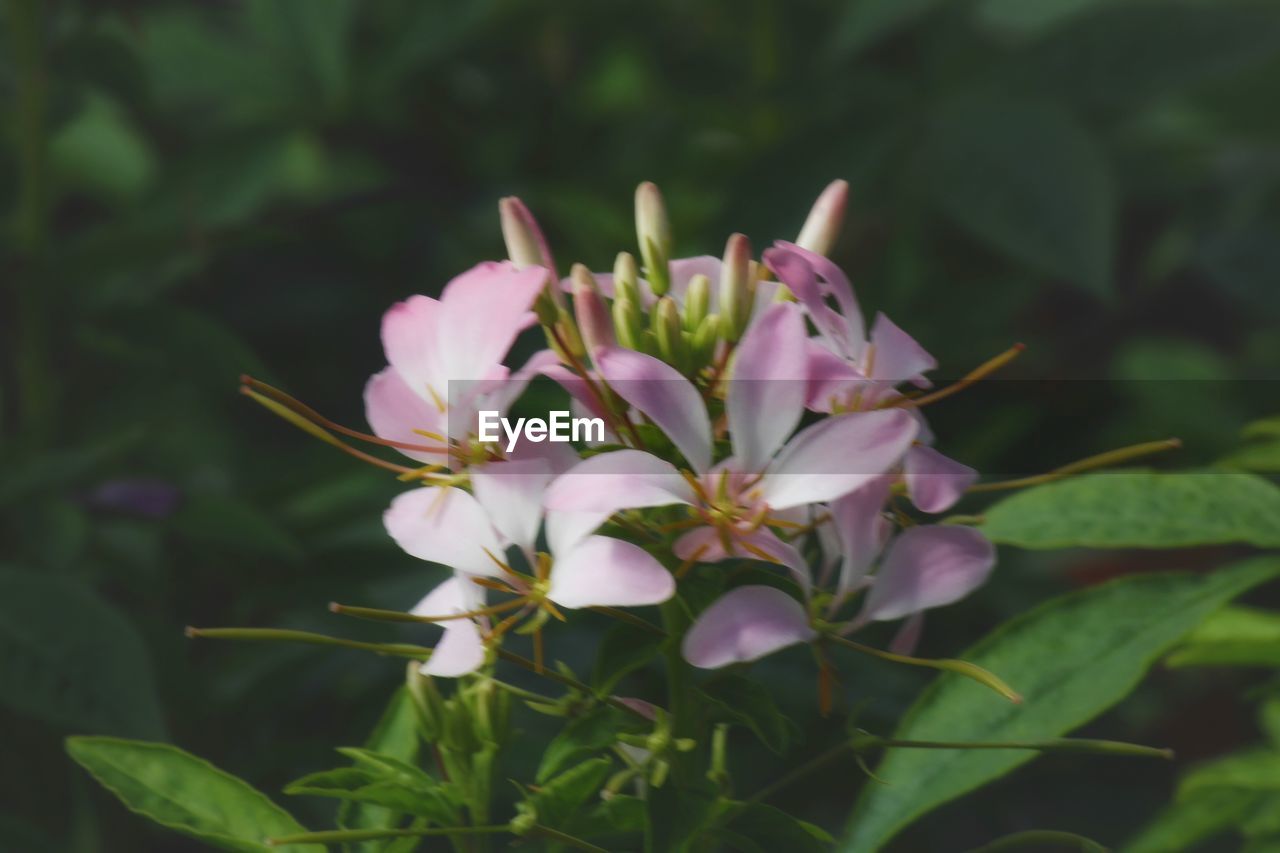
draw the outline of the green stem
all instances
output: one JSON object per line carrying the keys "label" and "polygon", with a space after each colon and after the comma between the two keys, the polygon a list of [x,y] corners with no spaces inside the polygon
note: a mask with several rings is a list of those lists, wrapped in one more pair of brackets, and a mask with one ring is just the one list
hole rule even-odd
{"label": "green stem", "polygon": [[[498,658],[515,664],[547,679],[567,687],[580,691],[587,695],[596,695],[590,686],[576,679],[545,667],[540,668],[532,661],[516,653],[498,647],[496,651]],[[600,697],[600,700],[611,706],[646,719],[645,715],[610,695],[609,697]]]}
{"label": "green stem", "polygon": [[432,652],[432,648],[408,644],[388,644],[357,641],[304,631],[284,629],[228,628],[200,628],[189,627],[184,630],[188,637],[197,638],[249,641],[284,642],[339,647],[372,652],[383,655],[427,659]]}
{"label": "green stem", "polygon": [[[677,595],[661,605],[662,624],[668,637],[663,649],[667,685],[667,701],[670,718],[672,738],[697,738],[697,722],[693,713],[693,688],[690,666],[684,659],[681,648],[684,635],[691,621]],[[677,753],[671,756],[672,769],[678,780],[692,779],[696,771],[697,752],[692,751],[684,753]]]}
{"label": "green stem", "polygon": [[314,832],[265,839],[267,846],[275,847],[318,843],[325,844],[408,837],[493,835],[513,832],[509,824],[502,825],[463,827],[445,827],[414,829],[337,830]]}
{"label": "green stem", "polygon": [[16,322],[14,361],[18,389],[19,431],[25,447],[36,447],[47,442],[53,421],[54,390],[49,348],[49,327],[51,299],[44,270],[47,239],[48,185],[46,123],[49,81],[45,58],[44,4],[37,0],[7,0],[7,12],[15,89],[13,124],[15,131],[18,188],[13,218],[14,242],[19,265],[11,281],[15,296]]}

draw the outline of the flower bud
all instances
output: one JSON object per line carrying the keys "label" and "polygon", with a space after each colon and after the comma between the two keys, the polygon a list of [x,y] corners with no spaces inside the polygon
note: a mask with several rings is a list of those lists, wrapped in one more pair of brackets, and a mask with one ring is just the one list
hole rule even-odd
{"label": "flower bud", "polygon": [[638,277],[638,270],[633,256],[626,252],[620,252],[616,257],[613,270],[614,292],[615,299],[627,299],[637,306],[641,305]]}
{"label": "flower bud", "polygon": [[635,198],[635,214],[638,242],[644,263],[646,276],[655,295],[662,296],[669,290],[670,281],[668,264],[671,250],[671,238],[670,225],[664,200],[657,186],[651,182],[644,182],[637,187]]}
{"label": "flower bud", "polygon": [[687,331],[692,332],[696,330],[708,313],[710,298],[710,279],[705,275],[699,274],[692,277],[688,285],[684,302],[684,323]]}
{"label": "flower bud", "polygon": [[652,330],[657,342],[658,352],[662,359],[683,373],[689,372],[690,364],[689,349],[684,337],[683,328],[678,306],[671,297],[667,296],[659,300],[651,315]]}
{"label": "flower bud", "polygon": [[573,306],[579,329],[587,351],[593,358],[596,352],[600,349],[613,346],[615,342],[614,333],[609,311],[590,271],[583,264],[575,264],[571,270]]}
{"label": "flower bud", "polygon": [[691,354],[695,365],[700,366],[710,363],[720,336],[720,329],[719,316],[715,314],[710,314],[703,319],[697,328],[692,334],[691,345]]}
{"label": "flower bud", "polygon": [[621,346],[635,350],[641,350],[643,331],[641,314],[634,301],[625,298],[615,297],[612,307],[613,324],[617,340]]}
{"label": "flower bud", "polygon": [[751,267],[751,249],[749,241],[744,235],[735,233],[729,239],[726,245],[721,273],[720,286],[721,331],[727,341],[736,342],[745,330],[750,319],[755,295],[755,280]]}
{"label": "flower bud", "polygon": [[798,246],[825,256],[831,249],[839,235],[843,222],[848,196],[848,183],[843,180],[835,180],[826,187],[814,204],[795,242]]}
{"label": "flower bud", "polygon": [[553,302],[561,308],[564,304],[564,298],[558,287],[558,276],[549,245],[531,212],[519,198],[513,196],[500,199],[499,206],[501,228],[509,259],[519,268],[542,265],[549,273],[547,292]]}

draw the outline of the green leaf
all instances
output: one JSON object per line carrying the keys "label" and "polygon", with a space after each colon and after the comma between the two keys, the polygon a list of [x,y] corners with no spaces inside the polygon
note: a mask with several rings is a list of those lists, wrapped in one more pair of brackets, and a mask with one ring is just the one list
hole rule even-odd
{"label": "green leaf", "polygon": [[1118,471],[1075,477],[1036,487],[1010,496],[987,510],[982,530],[994,542],[1035,549],[1074,547],[1121,548],[1133,547],[1172,548],[1211,544],[1244,543],[1264,547],[1280,547],[1280,488],[1262,478],[1245,473],[1212,471],[1165,474],[1146,471]]}
{"label": "green leaf", "polygon": [[164,725],[145,644],[128,619],[114,607],[77,584],[62,579],[15,570],[0,570],[0,702],[17,711],[64,727],[111,734],[164,737]]}
{"label": "green leaf", "polygon": [[[184,751],[170,745],[103,737],[71,737],[66,740],[67,752],[131,810],[163,826],[225,850],[265,853],[270,850],[263,842],[265,838],[307,832],[293,817],[245,782]],[[309,845],[297,849],[325,853],[323,846]]]}
{"label": "green leaf", "polygon": [[564,828],[574,813],[590,800],[600,789],[612,770],[613,762],[607,758],[595,758],[577,765],[556,776],[544,785],[528,800],[538,817],[538,821],[553,828]]}
{"label": "green leaf", "polygon": [[[906,740],[999,741],[1057,738],[1090,720],[1128,694],[1155,660],[1213,611],[1247,589],[1280,574],[1280,559],[1259,557],[1206,575],[1162,574],[1136,576],[1062,596],[1008,622],[959,657],[994,671],[1017,687],[1026,699],[1022,706],[1002,702],[980,686],[950,673],[937,678],[919,697],[901,723],[894,737]],[[846,851],[874,851],[918,817],[952,799],[1000,777],[1033,757],[1033,753],[1014,750],[890,750],[875,772],[889,784],[866,786],[855,810]]]}
{"label": "green leaf", "polygon": [[649,790],[647,797],[648,809],[648,824],[646,830],[645,853],[673,853],[701,850],[696,844],[716,815],[715,808],[719,795],[705,779],[683,786],[673,779],[669,779],[663,786]]}
{"label": "green leaf", "polygon": [[966,99],[945,109],[933,122],[924,160],[935,205],[959,226],[997,250],[1044,273],[1105,294],[1110,284],[1116,211],[1115,194],[1106,156],[1092,135],[1064,110],[1047,104],[1017,100]]}
{"label": "green leaf", "polygon": [[765,687],[747,678],[732,673],[712,678],[698,689],[710,700],[718,713],[718,718],[737,723],[751,729],[766,747],[778,754],[785,752],[795,726],[778,708],[771,695]]}
{"label": "green leaf", "polygon": [[799,820],[776,808],[763,803],[727,804],[723,807],[721,822],[713,831],[716,836],[728,842],[733,850],[743,853],[773,853],[778,850],[793,853],[821,853],[830,849],[833,839],[819,828]]}
{"label": "green leaf", "polygon": [[571,720],[560,733],[547,745],[535,777],[538,784],[542,784],[569,763],[609,747],[631,721],[625,718],[622,711],[607,705],[601,705],[581,716]]}
{"label": "green leaf", "polygon": [[1172,667],[1212,665],[1259,666],[1280,667],[1280,614],[1268,611],[1244,607],[1227,607],[1211,615],[1184,640],[1167,658],[1166,664]]}
{"label": "green leaf", "polygon": [[1267,442],[1257,442],[1251,443],[1230,454],[1218,462],[1219,466],[1235,469],[1269,474],[1280,473],[1280,439]]}
{"label": "green leaf", "polygon": [[[417,761],[421,743],[418,735],[416,714],[407,689],[402,686],[395,692],[382,717],[365,743],[365,749],[412,763]],[[400,826],[402,812],[353,798],[344,801],[338,810],[337,825],[345,829],[382,829]],[[405,839],[391,841],[367,841],[348,845],[358,853],[379,853],[396,849],[396,845],[413,849]]]}
{"label": "green leaf", "polygon": [[[458,818],[455,800],[440,782],[419,771],[414,774],[405,773],[402,768],[394,770],[362,766],[340,768],[309,774],[289,784],[284,790],[285,794],[330,797],[384,808],[396,813],[428,818],[441,825],[451,825]],[[399,826],[398,820],[389,825]]]}
{"label": "green leaf", "polygon": [[857,0],[847,4],[844,16],[835,26],[831,44],[831,52],[843,59],[847,59],[918,20],[941,4],[941,0]]}
{"label": "green leaf", "polygon": [[660,653],[665,638],[659,634],[623,623],[614,626],[606,633],[597,650],[591,681],[592,686],[597,696],[608,696],[620,680],[628,674],[644,666]]}

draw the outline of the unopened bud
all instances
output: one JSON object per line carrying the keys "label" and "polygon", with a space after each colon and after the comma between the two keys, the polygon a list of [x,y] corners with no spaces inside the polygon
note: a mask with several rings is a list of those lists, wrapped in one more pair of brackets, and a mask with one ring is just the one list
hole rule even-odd
{"label": "unopened bud", "polygon": [[645,274],[655,295],[662,296],[669,290],[670,281],[668,264],[671,250],[671,234],[669,220],[664,200],[657,186],[651,182],[644,182],[637,187],[635,198],[635,216],[638,242],[645,267]]}
{"label": "unopened bud", "polygon": [[579,359],[587,354],[575,320],[566,307],[560,307],[555,327],[559,337],[563,344],[572,355]]}
{"label": "unopened bud", "polygon": [[751,249],[749,241],[744,235],[735,233],[729,239],[726,245],[720,280],[720,306],[722,318],[721,331],[727,341],[736,342],[745,330],[750,319],[755,295],[755,281],[751,267]]}
{"label": "unopened bud", "polygon": [[565,300],[559,290],[558,277],[548,243],[530,210],[519,198],[512,196],[499,200],[499,207],[501,228],[509,259],[518,267],[542,266],[549,271],[547,291],[553,302],[558,306],[563,306]]}
{"label": "unopened bud", "polygon": [[848,199],[848,183],[843,180],[835,180],[826,187],[814,204],[795,242],[799,246],[821,255],[826,255],[834,245],[841,231]]}
{"label": "unopened bud", "polygon": [[574,313],[587,352],[594,358],[597,350],[614,346],[615,340],[609,311],[590,271],[583,264],[575,264],[571,271]]}
{"label": "unopened bud", "polygon": [[661,358],[683,373],[689,372],[690,364],[690,355],[688,345],[684,338],[683,326],[678,307],[672,298],[668,296],[660,299],[653,311],[651,318],[652,330],[657,342],[658,351]]}
{"label": "unopened bud", "polygon": [[719,315],[711,314],[704,318],[692,335],[691,346],[691,354],[695,365],[700,366],[710,362],[714,354],[720,335]]}
{"label": "unopened bud", "polygon": [[617,341],[621,346],[635,350],[641,350],[643,330],[641,314],[636,304],[629,299],[615,297],[612,307],[613,324]]}
{"label": "unopened bud", "polygon": [[620,252],[615,259],[613,271],[614,295],[615,299],[628,299],[637,306],[642,305],[638,281],[639,275],[634,256],[626,252]]}
{"label": "unopened bud", "polygon": [[686,330],[690,332],[695,331],[707,315],[709,307],[711,286],[710,279],[705,275],[699,274],[692,277],[687,288],[684,303],[684,321]]}

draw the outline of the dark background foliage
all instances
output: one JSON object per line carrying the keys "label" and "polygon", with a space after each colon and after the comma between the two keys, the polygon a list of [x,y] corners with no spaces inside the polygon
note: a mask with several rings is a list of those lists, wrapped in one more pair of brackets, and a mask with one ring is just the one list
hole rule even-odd
{"label": "dark background foliage", "polygon": [[[361,385],[382,363],[377,334],[381,311],[410,292],[435,293],[454,273],[503,253],[495,208],[500,195],[520,194],[540,217],[560,260],[601,268],[634,242],[630,193],[640,179],[660,182],[670,204],[679,254],[717,252],[729,231],[744,230],[759,247],[794,235],[813,197],[834,176],[852,182],[852,211],[837,253],[869,311],[885,310],[933,351],[952,378],[1019,339],[1030,346],[1007,379],[940,408],[934,421],[946,451],[993,474],[1032,473],[1123,443],[1177,435],[1188,444],[1177,464],[1202,464],[1230,451],[1247,419],[1274,411],[1280,264],[1280,5],[1236,0],[915,0],[563,3],[290,0],[185,3],[7,0],[0,77],[6,100],[0,198],[9,219],[2,248],[0,521],[0,839],[5,850],[194,850],[129,815],[62,756],[65,733],[96,732],[169,739],[275,793],[286,780],[333,763],[329,747],[360,742],[400,676],[396,662],[306,649],[196,645],[182,638],[184,624],[281,625],[384,637],[389,633],[327,615],[330,599],[404,608],[438,575],[397,551],[381,531],[380,512],[398,485],[292,430],[234,393],[242,371],[281,385],[341,422],[362,426]],[[1014,830],[1047,824],[1119,841],[1166,799],[1178,767],[1057,756],[935,814],[896,842],[900,849],[956,849]],[[1028,554],[1009,551],[988,588],[928,623],[923,651],[948,655],[1050,593],[1125,572],[1212,564],[1217,554]],[[1237,677],[1163,672],[1089,732],[1175,746],[1185,764],[1256,737]],[[886,733],[923,678],[870,662],[842,673],[845,705],[866,701],[863,724]],[[799,652],[760,666],[804,732],[788,763],[837,725],[815,720],[813,663]],[[805,817],[839,828],[864,777],[843,766],[778,801]],[[743,740],[732,761],[748,790],[785,763]],[[584,666],[574,637],[553,634],[551,652]],[[290,801],[308,823],[326,825],[326,806]]]}

